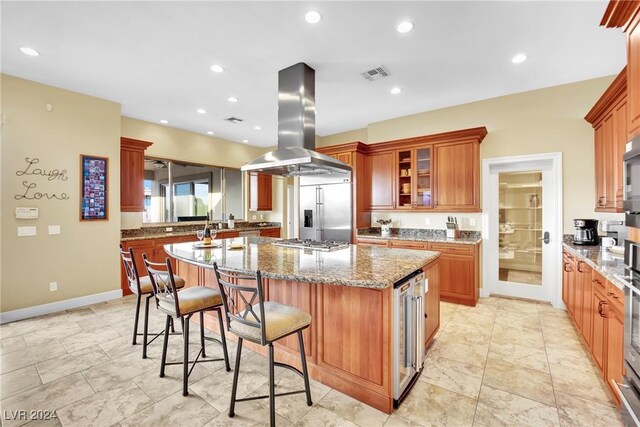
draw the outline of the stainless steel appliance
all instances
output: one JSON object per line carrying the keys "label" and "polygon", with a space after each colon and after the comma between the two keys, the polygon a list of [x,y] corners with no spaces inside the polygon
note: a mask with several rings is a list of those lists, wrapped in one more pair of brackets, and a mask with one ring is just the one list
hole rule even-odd
{"label": "stainless steel appliance", "polygon": [[638,418],[640,414],[640,254],[640,245],[626,240],[625,245],[625,252],[626,276],[618,279],[625,281],[625,296],[624,309],[625,313],[624,332],[625,373],[622,384],[615,384],[621,397],[622,405],[622,416],[627,426],[640,426]]}
{"label": "stainless steel appliance", "polygon": [[349,243],[334,241],[317,241],[313,240],[291,239],[282,239],[274,242],[273,241],[273,245],[303,249],[307,249],[326,252],[338,250],[347,248],[350,246]]}
{"label": "stainless steel appliance", "polygon": [[605,232],[607,236],[613,238],[615,241],[615,245],[623,245],[626,239],[627,235],[627,230],[624,221],[607,220],[603,220],[599,222],[601,231]]}
{"label": "stainless steel appliance", "polygon": [[256,171],[274,175],[293,176],[313,175],[331,173],[345,174],[351,172],[351,167],[345,163],[334,158],[315,151],[315,70],[303,63],[299,63],[278,72],[278,148],[259,157],[243,166],[241,171]]}
{"label": "stainless steel appliance", "polygon": [[300,239],[305,240],[350,242],[352,237],[352,191],[351,172],[345,175],[339,174],[300,177]]}
{"label": "stainless steel appliance", "polygon": [[623,168],[623,207],[626,214],[626,225],[633,227],[640,227],[640,136],[638,136],[626,144],[626,152],[623,157],[624,161]]}
{"label": "stainless steel appliance", "polygon": [[393,296],[393,311],[394,315],[393,324],[393,387],[394,407],[397,407],[407,394],[421,372],[425,355],[424,342],[424,321],[426,317],[424,302],[424,297],[428,289],[428,281],[422,271],[416,271],[395,284]]}
{"label": "stainless steel appliance", "polygon": [[590,245],[594,246],[599,244],[599,238],[597,230],[598,228],[598,220],[592,219],[574,219],[575,232],[574,235],[574,244],[579,245]]}

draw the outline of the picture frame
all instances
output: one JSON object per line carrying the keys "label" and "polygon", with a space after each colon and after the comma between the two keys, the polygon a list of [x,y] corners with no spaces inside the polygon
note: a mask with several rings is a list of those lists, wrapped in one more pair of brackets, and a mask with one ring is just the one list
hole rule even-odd
{"label": "picture frame", "polygon": [[108,163],[109,159],[106,157],[80,154],[80,221],[95,221],[108,220],[108,177]]}

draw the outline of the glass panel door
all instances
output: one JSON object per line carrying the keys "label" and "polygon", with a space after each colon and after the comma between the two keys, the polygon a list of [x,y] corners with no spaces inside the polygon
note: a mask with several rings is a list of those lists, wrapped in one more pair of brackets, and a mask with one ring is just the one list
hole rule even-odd
{"label": "glass panel door", "polygon": [[413,158],[413,153],[411,149],[407,150],[398,150],[397,155],[398,169],[397,167],[398,179],[397,178],[398,186],[397,190],[398,200],[397,209],[413,209],[412,189],[412,175],[413,171],[412,168],[414,163]]}
{"label": "glass panel door", "polygon": [[432,207],[431,182],[431,147],[427,148],[420,148],[415,150],[416,164],[416,169],[415,174],[416,178],[415,201],[416,207]]}
{"label": "glass panel door", "polygon": [[542,215],[543,210],[542,201],[542,171],[537,171],[499,173],[499,198],[498,205],[499,265],[498,280],[508,282],[542,286],[542,244],[543,238]]}

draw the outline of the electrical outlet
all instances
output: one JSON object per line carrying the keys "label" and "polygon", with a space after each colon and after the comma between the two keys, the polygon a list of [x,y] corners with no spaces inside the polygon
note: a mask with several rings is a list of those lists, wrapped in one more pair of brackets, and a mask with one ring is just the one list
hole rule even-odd
{"label": "electrical outlet", "polygon": [[425,220],[425,225],[429,226],[430,224],[431,226],[431,222],[429,217],[426,217]]}
{"label": "electrical outlet", "polygon": [[264,220],[264,214],[260,214],[260,220]]}
{"label": "electrical outlet", "polygon": [[252,215],[252,220],[255,221],[256,219],[256,215],[254,215],[256,214]]}
{"label": "electrical outlet", "polygon": [[372,218],[372,223],[376,223],[378,222],[378,218],[374,216]]}
{"label": "electrical outlet", "polygon": [[58,290],[58,286],[57,282],[49,282],[50,292],[53,292]]}
{"label": "electrical outlet", "polygon": [[171,232],[173,231],[173,227],[166,227],[165,230],[167,232]]}
{"label": "electrical outlet", "polygon": [[30,236],[36,236],[36,227],[18,227],[17,230],[17,234],[19,237]]}
{"label": "electrical outlet", "polygon": [[475,227],[476,225],[476,219],[474,218],[470,218],[469,220],[469,224],[471,227]]}
{"label": "electrical outlet", "polygon": [[48,226],[48,234],[51,235],[57,235],[61,234],[61,229],[59,225],[52,225]]}

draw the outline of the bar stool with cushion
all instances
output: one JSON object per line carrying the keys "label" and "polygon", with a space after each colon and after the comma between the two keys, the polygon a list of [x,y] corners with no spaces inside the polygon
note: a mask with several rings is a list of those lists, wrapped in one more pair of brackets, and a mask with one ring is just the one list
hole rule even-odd
{"label": "bar stool with cushion", "polygon": [[[204,286],[188,287],[178,291],[175,277],[168,257],[165,263],[150,262],[143,253],[143,259],[150,278],[158,309],[167,315],[166,320],[160,372],[160,377],[164,377],[166,365],[183,364],[183,395],[188,396],[188,378],[196,363],[220,361],[224,360],[227,373],[231,370],[229,362],[221,311],[222,303],[221,295],[217,290]],[[166,362],[170,323],[173,319],[180,319],[183,332],[183,361]],[[189,321],[194,314],[199,314],[201,348],[194,361],[189,361]],[[216,311],[219,323],[221,340],[204,336],[204,311]],[[223,349],[223,358],[200,360],[201,356],[206,358],[205,340],[210,340],[219,343]]]}
{"label": "bar stool with cushion", "polygon": [[[120,252],[128,282],[129,289],[136,295],[136,309],[134,321],[132,345],[136,345],[138,336],[143,335],[143,351],[142,358],[147,359],[147,347],[152,342],[160,335],[165,331],[158,332],[150,341],[148,337],[149,300],[153,297],[153,289],[149,276],[140,277],[138,271],[134,256],[134,252],[131,247],[127,252],[120,243]],[[145,305],[143,333],[138,333],[139,316],[141,299],[143,295],[146,296]],[[176,286],[179,289],[185,286],[185,281],[178,276],[175,276]],[[173,323],[172,323],[171,328],[174,333]]]}
{"label": "bar stool with cushion", "polygon": [[[306,393],[307,406],[311,406],[312,402],[302,331],[310,325],[312,319],[310,314],[298,308],[272,301],[264,302],[262,286],[262,279],[260,271],[250,274],[239,273],[229,269],[221,268],[214,262],[214,269],[222,297],[227,323],[227,330],[235,334],[238,338],[238,342],[230,406],[229,417],[234,417],[235,402],[246,401],[269,398],[270,414],[270,425],[275,427],[275,397],[301,393]],[[236,399],[238,379],[243,339],[268,347],[269,361],[269,395]],[[293,334],[297,334],[301,360],[302,372],[293,366],[275,361],[273,342]],[[275,366],[286,368],[296,373],[304,379],[305,390],[275,394],[274,370]]]}

